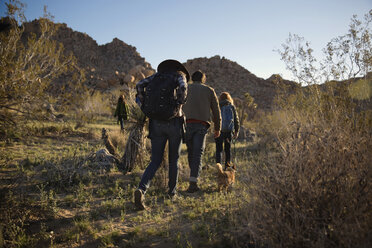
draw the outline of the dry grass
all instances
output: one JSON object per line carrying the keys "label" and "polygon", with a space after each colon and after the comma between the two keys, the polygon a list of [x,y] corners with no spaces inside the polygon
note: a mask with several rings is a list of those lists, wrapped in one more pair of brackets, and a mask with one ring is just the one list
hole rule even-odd
{"label": "dry grass", "polygon": [[370,247],[372,243],[370,227],[372,223],[371,201],[372,197],[371,186],[371,176],[372,136],[370,123],[371,117],[368,113],[353,113],[353,107],[347,107],[350,102],[345,99],[337,99],[337,103],[333,98],[316,106],[307,103],[308,110],[313,106],[315,111],[309,111],[291,107],[266,119],[266,127],[274,124],[277,128],[265,129],[266,137],[266,145],[247,172],[248,192],[252,199],[242,211],[249,225],[246,236],[256,241],[256,244],[267,245],[271,247]]}
{"label": "dry grass", "polygon": [[[1,169],[1,181],[0,198],[2,239],[0,241],[5,247],[33,247],[37,246],[48,247],[92,246],[96,247],[115,246],[124,247],[128,246],[143,247],[153,246],[158,247],[212,246],[220,243],[219,232],[235,224],[235,219],[231,213],[236,210],[241,197],[235,197],[235,191],[228,194],[218,194],[214,171],[204,171],[201,186],[202,192],[192,196],[185,193],[188,185],[188,169],[185,149],[183,145],[181,158],[179,188],[181,198],[175,203],[166,198],[168,173],[166,163],[158,172],[147,194],[146,201],[151,208],[150,212],[136,212],[133,202],[133,193],[139,182],[142,172],[148,161],[144,162],[125,175],[115,169],[107,170],[96,163],[88,159],[92,153],[104,147],[100,137],[100,125],[93,125],[96,139],[82,147],[78,145],[81,141],[79,137],[66,135],[60,136],[52,143],[46,144],[39,151],[37,157],[22,159],[21,152],[17,157],[9,158],[12,163],[4,163]],[[67,141],[72,142],[75,138],[75,146],[60,153],[51,152],[58,146],[68,145]],[[113,133],[119,127],[103,125]],[[223,235],[225,242],[232,240],[231,234]],[[35,148],[38,144],[33,143],[30,149]],[[5,145],[4,150],[11,148]],[[39,136],[41,143],[43,136]]]}
{"label": "dry grass", "polygon": [[[37,126],[29,137],[8,144],[4,142],[1,147],[0,213],[1,225],[0,246],[11,247],[74,247],[78,246],[107,247],[336,247],[369,247],[371,243],[371,176],[370,163],[371,151],[370,112],[350,115],[343,107],[331,113],[322,111],[305,111],[293,107],[267,115],[262,115],[259,123],[254,124],[260,136],[258,143],[238,143],[232,147],[233,159],[237,168],[235,185],[230,193],[217,193],[216,169],[203,170],[200,183],[201,191],[194,194],[187,194],[189,171],[185,144],[181,151],[178,189],[181,197],[174,202],[166,198],[168,174],[166,162],[158,171],[146,196],[146,203],[152,211],[136,212],[133,202],[133,193],[149,160],[148,141],[144,140],[141,152],[141,159],[137,159],[132,171],[124,175],[113,166],[107,169],[93,160],[91,154],[104,147],[100,134],[103,127],[108,130],[113,144],[118,147],[121,154],[125,152],[126,140],[131,132],[121,133],[114,120],[99,120],[76,129],[73,122],[56,124],[46,123]],[[207,148],[203,158],[204,164],[214,165],[214,143],[211,135],[207,140]]]}

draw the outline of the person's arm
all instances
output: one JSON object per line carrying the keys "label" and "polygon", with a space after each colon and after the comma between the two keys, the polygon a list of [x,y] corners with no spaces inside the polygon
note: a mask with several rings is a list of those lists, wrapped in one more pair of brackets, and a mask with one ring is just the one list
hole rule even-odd
{"label": "person's arm", "polygon": [[128,114],[129,110],[128,112],[128,107],[125,101],[123,101],[123,118],[124,120],[128,120],[128,116],[129,112]]}
{"label": "person's arm", "polygon": [[234,119],[234,138],[236,139],[239,133],[240,125],[239,117],[238,117],[235,106],[233,105],[232,104],[233,109]]}
{"label": "person's arm", "polygon": [[184,74],[179,74],[177,77],[178,86],[177,91],[177,100],[179,104],[184,104],[186,103],[187,93],[187,80]]}
{"label": "person's arm", "polygon": [[221,114],[220,110],[219,103],[217,96],[214,90],[212,88],[211,106],[212,113],[214,125],[214,134],[215,138],[219,137],[220,132],[221,128]]}

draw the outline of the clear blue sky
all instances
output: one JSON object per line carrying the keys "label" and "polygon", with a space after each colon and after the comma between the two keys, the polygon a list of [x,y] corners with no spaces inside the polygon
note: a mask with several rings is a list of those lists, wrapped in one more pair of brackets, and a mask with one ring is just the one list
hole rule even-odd
{"label": "clear blue sky", "polygon": [[[28,20],[32,20],[43,15],[43,5],[47,6],[49,11],[54,17],[55,22],[65,23],[74,30],[88,34],[101,45],[112,41],[115,37],[137,48],[138,52],[155,68],[163,59],[172,58],[184,63],[189,59],[219,55],[236,62],[259,77],[266,78],[275,73],[279,73],[287,79],[291,77],[278,53],[272,50],[279,49],[290,33],[300,35],[310,42],[317,55],[329,40],[347,32],[348,25],[353,14],[357,14],[360,19],[372,8],[372,0],[194,0],[24,0],[27,5],[25,13]],[[5,6],[1,0],[1,15],[4,16]]]}

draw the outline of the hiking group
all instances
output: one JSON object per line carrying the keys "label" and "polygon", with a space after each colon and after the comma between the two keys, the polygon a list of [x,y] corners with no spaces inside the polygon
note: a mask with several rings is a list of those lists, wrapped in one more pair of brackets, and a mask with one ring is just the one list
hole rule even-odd
{"label": "hiking group", "polygon": [[144,172],[137,188],[134,193],[135,207],[140,210],[146,209],[145,202],[145,194],[162,161],[166,144],[168,142],[169,177],[168,184],[168,196],[173,200],[177,194],[178,170],[178,162],[180,154],[182,141],[186,143],[190,172],[188,193],[199,192],[198,181],[201,172],[202,158],[206,143],[206,135],[212,123],[213,127],[216,146],[216,162],[221,163],[223,148],[225,153],[225,168],[231,164],[230,145],[232,138],[236,138],[239,131],[239,121],[230,93],[223,92],[219,99],[212,87],[206,85],[206,75],[200,70],[193,73],[190,80],[190,75],[186,67],[176,60],[165,60],[158,65],[156,73],[138,82],[136,86],[137,94],[137,102],[143,112],[149,119],[149,137],[151,141],[151,160]]}

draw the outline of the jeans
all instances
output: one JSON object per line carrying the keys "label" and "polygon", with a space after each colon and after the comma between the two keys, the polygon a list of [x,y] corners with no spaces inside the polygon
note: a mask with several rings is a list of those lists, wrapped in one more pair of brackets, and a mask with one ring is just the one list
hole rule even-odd
{"label": "jeans", "polygon": [[178,178],[178,161],[180,153],[181,148],[182,128],[182,119],[177,117],[168,121],[150,120],[149,129],[149,137],[151,140],[151,161],[145,170],[143,174],[138,188],[145,192],[150,187],[150,183],[159,167],[163,159],[164,149],[168,140],[169,146],[169,180],[168,185],[169,189],[168,194],[172,195],[176,194],[176,189]]}
{"label": "jeans", "polygon": [[225,159],[225,165],[230,162],[231,156],[231,149],[232,133],[230,132],[221,132],[221,135],[217,138],[215,139],[216,147],[216,163],[221,163],[222,157],[223,147],[224,145]]}
{"label": "jeans", "polygon": [[187,123],[186,130],[186,143],[188,155],[188,159],[190,170],[190,182],[197,182],[200,175],[202,161],[202,157],[205,147],[205,143],[208,127],[200,123]]}

